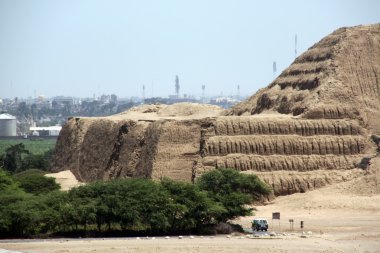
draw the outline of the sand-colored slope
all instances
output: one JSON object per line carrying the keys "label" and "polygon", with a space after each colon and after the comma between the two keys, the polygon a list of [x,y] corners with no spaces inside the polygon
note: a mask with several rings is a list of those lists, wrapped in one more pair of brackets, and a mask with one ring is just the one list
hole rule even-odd
{"label": "sand-colored slope", "polygon": [[[380,223],[380,156],[373,160],[373,167],[362,176],[353,178],[353,179],[325,187],[324,188],[304,193],[298,193],[286,196],[281,196],[263,206],[257,206],[257,211],[255,216],[238,219],[238,222],[247,226],[254,217],[265,217],[271,220],[272,212],[281,212],[282,218],[283,229],[288,231],[289,225],[288,219],[295,218],[297,222],[296,227],[299,231],[299,224],[300,220],[304,220],[307,224],[306,229],[317,231],[321,230],[325,232],[330,231],[338,232],[345,223],[346,229],[353,227],[351,218],[363,219],[367,216],[377,220],[377,224],[362,224],[365,229],[371,229],[379,232]],[[341,224],[335,228],[336,221]],[[355,224],[355,226],[360,226],[360,224]]]}
{"label": "sand-colored slope", "polygon": [[374,112],[378,113],[380,107],[380,24],[361,26],[339,29],[321,40],[300,56],[267,87],[262,89],[247,100],[237,105],[227,112],[227,115],[259,114],[268,111],[276,111],[283,114],[301,115],[302,117],[318,119],[323,118],[355,118],[367,122]]}
{"label": "sand-colored slope", "polygon": [[46,177],[50,177],[55,178],[56,182],[60,185],[62,191],[66,191],[69,190],[74,187],[77,187],[83,184],[77,180],[75,176],[71,171],[67,170],[68,171],[63,171],[55,173],[51,173],[45,174]]}

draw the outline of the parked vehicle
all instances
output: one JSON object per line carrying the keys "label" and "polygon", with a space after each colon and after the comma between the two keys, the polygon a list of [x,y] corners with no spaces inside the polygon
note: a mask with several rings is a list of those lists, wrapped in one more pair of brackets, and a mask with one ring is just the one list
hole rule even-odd
{"label": "parked vehicle", "polygon": [[252,222],[252,230],[255,231],[267,231],[268,229],[268,223],[266,219],[265,219],[257,218],[259,219],[254,219]]}

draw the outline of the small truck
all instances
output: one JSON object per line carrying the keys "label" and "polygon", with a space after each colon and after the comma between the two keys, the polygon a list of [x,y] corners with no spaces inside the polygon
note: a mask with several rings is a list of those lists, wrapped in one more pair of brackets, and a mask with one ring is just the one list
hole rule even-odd
{"label": "small truck", "polygon": [[252,230],[255,231],[267,231],[268,229],[268,223],[266,219],[257,218],[252,221]]}

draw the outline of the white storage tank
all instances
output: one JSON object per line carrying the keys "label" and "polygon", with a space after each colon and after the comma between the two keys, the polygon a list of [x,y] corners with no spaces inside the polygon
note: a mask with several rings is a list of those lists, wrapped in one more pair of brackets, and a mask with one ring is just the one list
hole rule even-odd
{"label": "white storage tank", "polygon": [[2,113],[4,114],[0,114],[0,136],[16,136],[17,134],[17,130],[16,132],[17,126],[16,117],[6,113]]}

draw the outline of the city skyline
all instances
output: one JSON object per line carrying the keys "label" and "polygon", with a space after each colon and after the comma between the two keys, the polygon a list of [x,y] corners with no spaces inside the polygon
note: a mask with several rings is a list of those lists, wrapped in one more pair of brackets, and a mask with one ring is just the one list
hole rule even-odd
{"label": "city skyline", "polygon": [[293,62],[295,54],[300,55],[322,37],[341,27],[380,22],[380,18],[376,10],[380,9],[380,1],[274,1],[268,2],[246,1],[193,1],[188,3],[172,1],[47,1],[43,0],[29,1],[15,1],[1,0],[0,7],[0,98],[45,96],[50,97],[61,95],[66,96],[91,97],[95,94],[116,94],[120,97],[142,97],[144,85],[146,97],[162,97],[175,94],[175,75],[179,76],[181,88],[180,95],[187,94],[201,96],[203,84],[207,95],[235,95],[239,85],[241,95],[246,96],[269,84],[273,78],[273,63],[276,62],[276,77]]}

